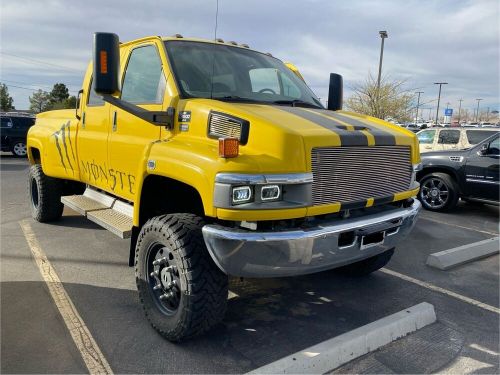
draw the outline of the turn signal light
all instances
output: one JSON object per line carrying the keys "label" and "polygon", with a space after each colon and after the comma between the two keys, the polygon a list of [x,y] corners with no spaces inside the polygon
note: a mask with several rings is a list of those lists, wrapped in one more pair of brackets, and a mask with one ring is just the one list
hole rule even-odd
{"label": "turn signal light", "polygon": [[237,157],[239,153],[239,140],[236,138],[219,138],[219,157],[228,158],[230,158]]}
{"label": "turn signal light", "polygon": [[101,50],[100,53],[100,73],[102,74],[106,74],[108,73],[107,64],[107,51],[103,50]]}

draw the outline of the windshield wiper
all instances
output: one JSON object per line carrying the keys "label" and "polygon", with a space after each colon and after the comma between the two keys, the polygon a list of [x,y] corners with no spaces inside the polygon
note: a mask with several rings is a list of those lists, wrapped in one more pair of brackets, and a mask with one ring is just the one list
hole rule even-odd
{"label": "windshield wiper", "polygon": [[321,106],[308,102],[295,99],[297,100],[281,100],[273,101],[274,104],[285,105],[290,105],[293,107],[302,106],[314,108],[322,108]]}
{"label": "windshield wiper", "polygon": [[218,97],[214,97],[212,98],[216,100],[229,101],[242,102],[257,103],[261,103],[261,101],[249,98],[242,97],[234,95],[229,95],[227,96]]}

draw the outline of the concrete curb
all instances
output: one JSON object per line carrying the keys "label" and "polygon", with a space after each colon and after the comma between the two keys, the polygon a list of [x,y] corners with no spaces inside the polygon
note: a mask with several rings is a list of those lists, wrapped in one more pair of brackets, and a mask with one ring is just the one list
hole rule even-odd
{"label": "concrete curb", "polygon": [[399,338],[435,322],[436,316],[433,305],[424,302],[366,325],[306,349],[254,370],[249,374],[272,374],[319,373],[323,374],[336,368],[354,359],[377,349]]}
{"label": "concrete curb", "polygon": [[492,255],[499,253],[499,237],[496,237],[489,239],[458,247],[451,249],[435,253],[429,255],[426,262],[427,265],[441,270],[446,270],[459,265]]}

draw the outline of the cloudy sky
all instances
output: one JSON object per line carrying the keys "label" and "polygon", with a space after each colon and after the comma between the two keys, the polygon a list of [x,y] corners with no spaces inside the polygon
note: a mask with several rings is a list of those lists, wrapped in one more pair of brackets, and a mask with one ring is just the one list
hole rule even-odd
{"label": "cloudy sky", "polygon": [[[439,81],[450,82],[443,89],[441,105],[458,108],[458,99],[464,98],[463,107],[472,111],[476,104],[475,98],[482,98],[481,107],[499,111],[500,103],[499,95],[500,4],[499,0],[304,0],[300,1],[256,0],[219,0],[218,37],[249,44],[252,48],[266,52],[297,65],[312,88],[322,99],[326,98],[329,71],[343,74],[346,86],[362,80],[371,72],[377,73],[380,48],[379,30],[387,30],[389,34],[385,47],[383,71],[392,77],[406,79],[408,88],[424,92],[421,100],[426,108],[435,108],[437,100],[437,87],[432,83]],[[75,1],[49,0],[0,0],[0,81],[6,83],[18,109],[28,109],[31,90],[41,88],[49,91],[55,82],[65,82],[74,94],[80,87],[84,70],[91,56],[93,31],[109,31],[117,33],[122,41],[149,35],[172,35],[176,33],[194,37],[213,38],[216,0],[191,0],[137,1],[129,0],[111,1],[97,0]],[[429,110],[423,110],[426,118]],[[346,97],[350,90],[346,87]]]}

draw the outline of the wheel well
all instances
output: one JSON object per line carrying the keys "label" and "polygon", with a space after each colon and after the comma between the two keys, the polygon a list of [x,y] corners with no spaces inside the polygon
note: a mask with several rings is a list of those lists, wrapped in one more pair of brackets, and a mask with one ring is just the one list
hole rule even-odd
{"label": "wheel well", "polygon": [[36,164],[41,164],[41,159],[40,152],[37,148],[31,147],[29,150],[29,151],[31,154],[32,159],[35,165]]}
{"label": "wheel well", "polygon": [[204,209],[201,197],[197,190],[189,185],[170,178],[154,175],[149,175],[144,181],[141,193],[139,217],[139,227],[134,227],[132,233],[130,248],[129,266],[134,266],[135,250],[135,246],[140,229],[147,220],[153,217],[165,214],[174,213],[191,213],[200,216],[204,216]]}
{"label": "wheel well", "polygon": [[425,168],[417,173],[417,180],[420,181],[425,176],[432,173],[443,173],[447,174],[454,179],[455,182],[458,183],[458,177],[455,171],[451,170],[447,168],[439,167],[428,167],[430,168]]}

